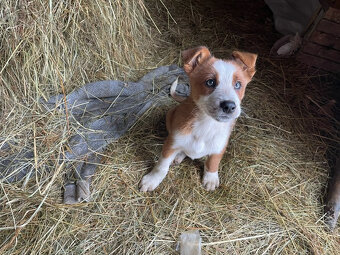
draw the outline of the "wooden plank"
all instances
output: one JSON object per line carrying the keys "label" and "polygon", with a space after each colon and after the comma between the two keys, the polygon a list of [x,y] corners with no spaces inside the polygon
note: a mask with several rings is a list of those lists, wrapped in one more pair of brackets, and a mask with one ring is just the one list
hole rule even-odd
{"label": "wooden plank", "polygon": [[340,36],[340,24],[338,24],[334,22],[323,19],[323,20],[320,21],[316,28],[317,31],[319,31],[334,35],[335,36]]}
{"label": "wooden plank", "polygon": [[303,46],[302,51],[311,55],[320,56],[318,57],[325,58],[331,60],[340,64],[340,51],[335,50],[327,47],[316,44],[311,42],[308,42],[304,45]]}
{"label": "wooden plank", "polygon": [[302,62],[306,64],[317,68],[335,73],[340,73],[340,64],[333,62],[329,60],[325,59],[315,56],[311,55],[301,52],[299,52],[298,56],[297,54],[297,59]]}
{"label": "wooden plank", "polygon": [[318,31],[314,31],[311,36],[310,38],[310,42],[311,41],[318,44],[329,47],[329,48],[333,48],[337,50],[340,50],[340,38],[330,34],[325,33]]}
{"label": "wooden plank", "polygon": [[333,7],[337,9],[340,9],[340,0],[333,0],[334,4],[333,2],[332,8]]}
{"label": "wooden plank", "polygon": [[[325,0],[328,4],[329,6],[337,9],[340,9],[340,0]],[[324,2],[323,0],[322,2]]]}
{"label": "wooden plank", "polygon": [[333,8],[329,8],[325,14],[324,18],[331,21],[338,23],[340,23],[340,10]]}

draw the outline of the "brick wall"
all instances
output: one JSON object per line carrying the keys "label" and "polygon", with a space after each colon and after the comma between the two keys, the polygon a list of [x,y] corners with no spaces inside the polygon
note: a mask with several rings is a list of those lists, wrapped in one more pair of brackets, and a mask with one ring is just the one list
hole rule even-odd
{"label": "brick wall", "polygon": [[304,63],[317,68],[335,73],[340,73],[340,9],[330,7],[323,15],[319,22],[313,28],[313,30],[306,39],[305,37],[301,49],[297,55],[297,59]]}

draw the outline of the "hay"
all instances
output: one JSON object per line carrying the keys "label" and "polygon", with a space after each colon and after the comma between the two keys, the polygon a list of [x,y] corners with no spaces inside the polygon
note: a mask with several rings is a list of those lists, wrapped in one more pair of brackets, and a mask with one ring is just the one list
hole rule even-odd
{"label": "hay", "polygon": [[[175,244],[182,232],[191,229],[200,229],[205,254],[311,254],[337,254],[339,249],[339,227],[333,234],[324,230],[322,200],[329,170],[326,155],[339,141],[338,133],[331,129],[332,119],[317,111],[328,101],[319,94],[329,95],[326,77],[321,77],[323,87],[310,81],[316,80],[293,62],[272,60],[265,55],[275,38],[270,22],[252,21],[252,29],[245,21],[240,8],[239,16],[235,15],[228,4],[214,9],[207,2],[151,1],[145,6],[143,1],[63,1],[50,4],[38,1],[25,2],[5,0],[1,2],[0,53],[0,100],[2,126],[0,132],[1,141],[14,140],[13,151],[30,144],[35,150],[35,160],[28,163],[36,166],[40,173],[31,180],[13,184],[1,183],[0,240],[0,254],[97,254],[175,254]],[[66,169],[56,161],[73,131],[68,129],[67,120],[56,112],[44,114],[38,103],[39,98],[70,91],[88,82],[101,79],[136,79],[151,68],[179,61],[179,50],[199,44],[209,45],[217,56],[225,56],[234,46],[262,53],[254,82],[249,86],[244,104],[244,115],[238,122],[220,169],[221,186],[216,192],[205,192],[201,186],[202,160],[193,161],[186,159],[181,165],[173,167],[167,177],[155,192],[143,194],[137,190],[137,183],[157,160],[165,135],[164,114],[174,102],[169,99],[167,107],[150,109],[131,130],[129,134],[110,146],[92,184],[93,202],[71,206],[61,205],[61,189]],[[329,134],[325,138],[325,129]]]}

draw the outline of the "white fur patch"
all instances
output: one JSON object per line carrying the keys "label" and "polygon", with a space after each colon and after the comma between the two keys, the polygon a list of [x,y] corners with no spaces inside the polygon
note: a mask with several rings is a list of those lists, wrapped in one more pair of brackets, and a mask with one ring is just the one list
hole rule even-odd
{"label": "white fur patch", "polygon": [[183,152],[192,159],[195,159],[203,157],[207,155],[215,154],[219,154],[223,149],[229,137],[232,130],[233,120],[231,120],[228,122],[219,122],[215,120],[209,116],[203,113],[199,114],[199,119],[194,122],[192,133],[184,135],[177,133],[174,137],[174,142],[173,147]]}
{"label": "white fur patch", "polygon": [[203,177],[203,181],[202,183],[204,188],[208,191],[212,191],[216,189],[219,185],[219,179],[218,172],[209,172],[205,170],[204,173]]}
{"label": "white fur patch", "polygon": [[236,70],[234,65],[229,63],[222,60],[218,60],[213,63],[213,67],[215,68],[218,73],[219,77],[219,82],[223,84],[226,83],[230,83],[233,79],[233,75]]}
{"label": "white fur patch", "polygon": [[231,101],[235,102],[237,108],[236,109],[235,114],[234,114],[236,118],[240,115],[241,111],[240,104],[241,103],[239,98],[234,88],[233,80],[233,76],[235,71],[235,66],[222,60],[217,60],[213,65],[216,70],[217,70],[219,77],[219,83],[214,92],[213,93],[216,98],[220,99],[220,101]]}
{"label": "white fur patch", "polygon": [[223,92],[229,96],[231,97],[232,92],[236,93],[234,92],[234,88],[232,83],[233,79],[233,75],[235,71],[235,66],[231,64],[221,60],[217,60],[213,65],[213,66],[216,70],[218,74],[219,79],[218,80],[218,85],[216,88],[217,91]]}

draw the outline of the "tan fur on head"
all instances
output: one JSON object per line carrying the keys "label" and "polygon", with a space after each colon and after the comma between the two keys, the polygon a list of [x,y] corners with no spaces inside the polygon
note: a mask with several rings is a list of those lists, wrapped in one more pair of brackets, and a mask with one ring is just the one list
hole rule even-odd
{"label": "tan fur on head", "polygon": [[186,50],[182,52],[182,56],[184,69],[188,74],[192,72],[195,68],[197,66],[205,61],[211,57],[211,54],[207,47],[203,47],[205,46],[202,46],[198,47]]}
{"label": "tan fur on head", "polygon": [[250,53],[246,52],[237,51],[233,51],[232,55],[236,62],[240,64],[242,67],[244,71],[246,71],[249,76],[250,80],[253,77],[256,71],[255,69],[255,65],[257,58],[257,54]]}

